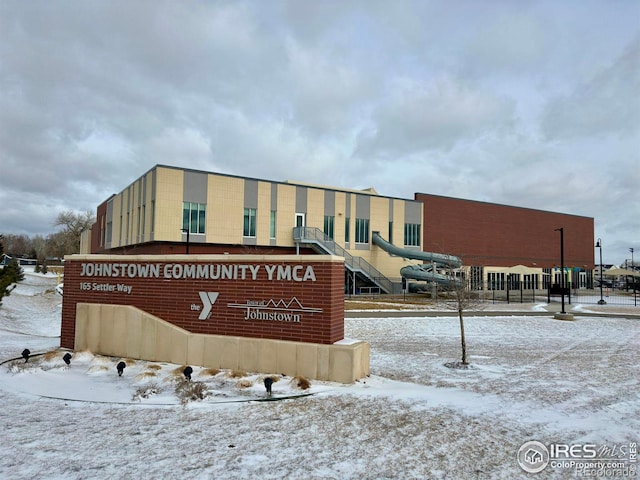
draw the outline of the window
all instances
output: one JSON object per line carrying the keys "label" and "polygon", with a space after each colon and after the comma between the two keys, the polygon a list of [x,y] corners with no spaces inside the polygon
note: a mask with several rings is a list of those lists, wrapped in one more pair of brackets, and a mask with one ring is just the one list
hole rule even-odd
{"label": "window", "polygon": [[345,241],[346,243],[350,242],[350,217],[346,217],[345,220]]}
{"label": "window", "polygon": [[360,219],[356,218],[355,223],[355,243],[369,243],[369,219]]}
{"label": "window", "polygon": [[483,290],[483,266],[471,266],[470,271],[471,278],[471,282],[470,286],[472,290]]}
{"label": "window", "polygon": [[109,248],[112,240],[112,223],[110,220],[106,225],[106,246]]}
{"label": "window", "polygon": [[252,208],[244,208],[243,236],[248,237],[256,237],[256,209]]}
{"label": "window", "polygon": [[523,288],[527,290],[534,290],[538,288],[538,275],[534,274],[525,274],[523,277]]}
{"label": "window", "polygon": [[206,204],[183,202],[183,224],[182,226],[183,230],[188,230],[190,234],[204,234],[205,230]]}
{"label": "window", "polygon": [[488,290],[505,290],[505,273],[488,273]]}
{"label": "window", "polygon": [[420,246],[420,236],[421,224],[405,224],[404,229],[404,246]]}
{"label": "window", "polygon": [[334,238],[334,223],[335,217],[333,216],[324,216],[324,234],[328,237],[332,239]]}
{"label": "window", "polygon": [[543,268],[542,287],[543,289],[547,289],[550,288],[551,270],[550,268]]}
{"label": "window", "polygon": [[275,240],[276,236],[276,212],[277,211],[273,210],[270,213],[270,238]]}

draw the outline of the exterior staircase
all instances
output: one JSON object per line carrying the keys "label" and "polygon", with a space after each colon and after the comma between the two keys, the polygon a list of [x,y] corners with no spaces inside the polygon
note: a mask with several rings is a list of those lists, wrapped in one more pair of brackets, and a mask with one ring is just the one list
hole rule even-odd
{"label": "exterior staircase", "polygon": [[293,230],[293,238],[296,243],[308,245],[317,252],[321,254],[329,254],[344,257],[345,261],[345,267],[351,272],[358,274],[372,282],[380,288],[385,293],[393,293],[393,282],[390,280],[363,258],[352,255],[318,228],[306,227],[295,227]]}

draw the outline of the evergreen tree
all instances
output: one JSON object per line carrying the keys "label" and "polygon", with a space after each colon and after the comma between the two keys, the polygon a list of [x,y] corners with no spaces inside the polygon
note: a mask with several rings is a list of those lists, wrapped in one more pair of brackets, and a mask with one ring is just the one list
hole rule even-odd
{"label": "evergreen tree", "polygon": [[[24,280],[24,272],[17,259],[13,258],[9,263],[0,270],[0,306],[2,303],[2,298],[9,295],[15,286],[11,287],[11,285],[23,280]],[[4,253],[4,239],[2,235],[0,235],[0,259]]]}

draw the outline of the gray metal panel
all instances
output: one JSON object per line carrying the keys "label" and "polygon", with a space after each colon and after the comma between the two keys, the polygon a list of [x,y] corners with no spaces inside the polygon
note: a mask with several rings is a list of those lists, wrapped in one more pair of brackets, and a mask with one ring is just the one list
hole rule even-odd
{"label": "gray metal panel", "polygon": [[106,217],[105,221],[108,222],[112,222],[113,218],[113,198],[112,198],[108,200],[107,205],[106,213]]}
{"label": "gray metal panel", "polygon": [[244,208],[252,208],[257,209],[258,203],[258,180],[245,179],[244,184]]}
{"label": "gray metal panel", "polygon": [[277,197],[278,185],[274,183],[271,183],[271,193],[270,200],[271,210],[277,210]]}
{"label": "gray metal panel", "polygon": [[394,213],[394,207],[393,209],[394,203],[393,199],[389,198],[389,209],[388,218],[389,222],[393,222],[394,218],[393,211]]}
{"label": "gray metal panel", "polygon": [[370,195],[360,195],[356,194],[356,218],[363,219],[370,219]]}
{"label": "gray metal panel", "polygon": [[335,201],[335,191],[324,190],[324,216],[336,216]]}
{"label": "gray metal panel", "polygon": [[307,213],[307,187],[296,186],[296,213]]}
{"label": "gray metal panel", "polygon": [[183,191],[183,201],[187,202],[207,204],[207,198],[208,174],[200,172],[186,171],[184,172]]}
{"label": "gray metal panel", "polygon": [[421,205],[423,205],[419,202],[415,202],[405,201],[405,215],[404,224],[422,224]]}
{"label": "gray metal panel", "polygon": [[157,178],[157,169],[154,168],[151,173],[152,177],[152,186],[151,199],[154,200],[156,199],[156,192],[157,184],[156,186]]}

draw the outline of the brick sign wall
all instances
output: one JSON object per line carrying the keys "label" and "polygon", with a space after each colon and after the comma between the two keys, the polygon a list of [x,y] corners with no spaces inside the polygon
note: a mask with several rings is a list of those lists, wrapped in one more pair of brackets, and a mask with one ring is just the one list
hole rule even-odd
{"label": "brick sign wall", "polygon": [[61,338],[61,347],[74,348],[76,303],[88,303],[132,305],[188,331],[195,333],[251,337],[331,344],[344,338],[344,264],[342,258],[326,256],[259,256],[255,255],[131,256],[75,255],[65,258]]}

